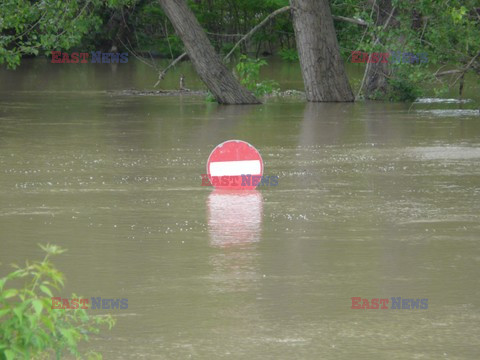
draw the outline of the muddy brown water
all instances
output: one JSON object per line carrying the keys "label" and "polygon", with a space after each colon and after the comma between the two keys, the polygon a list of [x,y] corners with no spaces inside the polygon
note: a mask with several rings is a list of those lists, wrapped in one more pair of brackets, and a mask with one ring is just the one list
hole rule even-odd
{"label": "muddy brown water", "polygon": [[[202,96],[160,96],[124,95],[122,89],[153,89],[154,73],[140,64],[99,65],[51,64],[35,59],[15,72],[0,71],[0,258],[2,274],[8,272],[10,263],[41,258],[37,243],[53,243],[69,250],[53,261],[67,276],[67,285],[60,295],[69,298],[72,291],[85,297],[127,298],[128,309],[90,310],[97,314],[110,313],[118,319],[112,331],[93,336],[87,347],[102,352],[105,359],[346,359],[477,359],[480,352],[480,270],[480,116],[473,86],[467,103],[430,99],[411,104],[360,103],[352,104],[308,104],[296,99],[270,100],[262,106],[221,106],[205,102]],[[262,188],[245,194],[217,192],[200,184],[209,152],[218,144],[233,137],[254,144],[263,156],[266,175],[279,175],[279,186]],[[378,298],[428,299],[428,309],[390,309],[366,310],[353,310],[351,297]],[[302,89],[297,66],[275,64],[264,73],[274,76],[284,88]],[[179,72],[186,73],[192,89],[201,88],[187,64],[182,64],[161,86],[175,89]]]}

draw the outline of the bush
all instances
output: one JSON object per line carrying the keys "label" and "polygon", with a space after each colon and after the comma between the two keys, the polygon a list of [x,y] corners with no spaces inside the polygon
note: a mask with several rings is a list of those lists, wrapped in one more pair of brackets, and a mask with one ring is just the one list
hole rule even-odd
{"label": "bush", "polygon": [[206,100],[208,102],[216,102],[215,96],[209,91],[207,91]]}
{"label": "bush", "polygon": [[421,96],[422,92],[420,88],[414,83],[407,78],[393,78],[388,81],[390,87],[389,91],[387,95],[388,100],[393,101],[398,101],[403,102],[414,101]]}
{"label": "bush", "polygon": [[[50,358],[53,353],[59,360],[65,350],[78,357],[81,355],[76,344],[83,340],[88,340],[88,333],[99,333],[99,325],[106,324],[110,329],[114,324],[114,319],[110,316],[91,316],[83,309],[52,309],[53,290],[63,287],[63,274],[53,266],[49,259],[53,255],[61,254],[66,251],[57,246],[51,245],[40,246],[47,254],[41,262],[26,263],[25,267],[13,266],[17,269],[0,279],[0,359],[31,358]],[[6,287],[7,282],[23,279],[25,284],[22,288]],[[90,358],[102,358],[98,353],[91,352],[86,354]],[[79,298],[75,294],[71,298]]]}
{"label": "bush", "polygon": [[259,82],[259,74],[261,66],[267,65],[267,62],[263,59],[253,59],[249,58],[245,55],[241,55],[240,60],[236,67],[236,70],[238,74],[241,84],[251,91],[257,96],[262,96],[273,92],[279,90],[279,85],[275,81],[271,80]]}
{"label": "bush", "polygon": [[284,48],[286,49],[281,49],[278,53],[283,60],[291,62],[295,62],[299,60],[298,52],[294,49],[288,48]]}

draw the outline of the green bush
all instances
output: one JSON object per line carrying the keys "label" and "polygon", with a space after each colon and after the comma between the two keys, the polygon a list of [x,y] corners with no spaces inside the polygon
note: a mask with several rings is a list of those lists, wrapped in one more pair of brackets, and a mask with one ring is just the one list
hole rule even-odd
{"label": "green bush", "polygon": [[388,81],[390,87],[387,95],[387,99],[391,101],[397,101],[402,102],[415,101],[422,93],[420,88],[415,84],[407,78],[393,78]]}
{"label": "green bush", "polygon": [[[51,358],[53,354],[59,360],[66,350],[76,357],[82,356],[78,350],[78,342],[88,339],[88,333],[98,333],[100,325],[106,324],[110,329],[114,324],[114,319],[110,316],[96,316],[88,315],[85,309],[52,309],[53,290],[58,290],[64,285],[64,276],[49,260],[50,256],[60,254],[66,251],[55,245],[39,246],[47,253],[43,260],[34,262],[32,264],[26,263],[25,267],[13,266],[17,269],[0,279],[0,359],[36,359]],[[24,285],[20,288],[6,287],[7,283],[12,281],[16,282],[23,281]],[[88,358],[102,358],[98,353],[92,352],[85,354]],[[72,294],[72,298],[79,297]]]}
{"label": "green bush", "polygon": [[259,79],[260,68],[268,63],[263,59],[255,59],[249,58],[245,55],[241,55],[239,60],[240,60],[236,67],[236,70],[240,80],[241,84],[251,91],[257,96],[263,96],[271,93],[278,90],[280,86],[276,82],[271,80],[260,82]]}
{"label": "green bush", "polygon": [[215,96],[209,91],[207,91],[206,100],[208,102],[216,102]]}
{"label": "green bush", "polygon": [[298,53],[296,49],[288,48],[283,48],[285,49],[281,49],[278,53],[283,60],[291,62],[295,62],[299,60],[299,58]]}

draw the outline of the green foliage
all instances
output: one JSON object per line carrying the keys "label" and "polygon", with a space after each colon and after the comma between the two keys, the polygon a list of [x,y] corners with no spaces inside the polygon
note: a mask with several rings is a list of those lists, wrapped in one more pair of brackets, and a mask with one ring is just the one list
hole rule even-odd
{"label": "green foliage", "polygon": [[216,100],[213,94],[209,91],[208,90],[206,97],[205,101],[206,100],[208,102],[216,102]]}
{"label": "green foliage", "polygon": [[447,84],[442,84],[442,86],[438,86],[433,88],[434,96],[439,98],[441,97],[445,97],[448,93],[449,89],[447,88],[449,87],[445,85]]}
{"label": "green foliage", "polygon": [[461,8],[452,8],[451,10],[451,14],[454,24],[456,25],[460,23],[464,20],[464,17],[467,12],[467,9],[463,6],[459,7]]}
{"label": "green foliage", "polygon": [[169,54],[171,58],[175,58],[182,54],[184,51],[183,44],[181,40],[175,35],[168,35],[164,40],[159,43],[158,49],[161,54]]}
{"label": "green foliage", "polygon": [[[184,52],[183,44],[166,17],[158,2],[159,1],[140,1],[135,7],[117,9],[117,11],[129,14],[126,20],[128,28],[133,30],[122,31],[123,42],[131,44],[137,51],[148,51],[169,58],[176,57]],[[116,23],[117,31],[125,27],[125,23],[120,22]]]}
{"label": "green foliage", "polygon": [[391,79],[388,80],[390,87],[389,91],[387,94],[387,99],[391,101],[399,101],[403,102],[414,101],[422,94],[420,87],[406,77],[400,77]]}
{"label": "green foliage", "polygon": [[272,80],[265,80],[256,84],[256,88],[254,92],[255,95],[259,97],[267,95],[276,93],[280,90],[279,85],[276,81]]}
{"label": "green foliage", "polygon": [[259,79],[260,68],[268,63],[263,59],[255,59],[249,58],[245,55],[241,55],[239,61],[239,62],[236,66],[236,70],[240,78],[241,83],[250,90],[254,91],[257,83]]}
{"label": "green foliage", "polygon": [[[235,44],[232,42],[225,42],[221,44],[220,50],[220,54],[225,55],[229,53],[233,48]],[[231,58],[238,57],[236,56],[240,53],[240,49],[238,46],[235,51],[232,54]]]}
{"label": "green foliage", "polygon": [[385,89],[377,90],[374,94],[369,96],[369,99],[376,100],[382,100],[398,102],[405,102],[414,101],[423,95],[426,83],[431,83],[435,78],[423,67],[413,67],[409,64],[396,64],[390,66],[394,69],[391,74],[387,79],[388,87]]}
{"label": "green foliage", "polygon": [[[459,69],[465,68],[470,61],[480,50],[480,19],[477,12],[478,1],[472,0],[461,1],[457,0],[443,1],[426,0],[409,2],[396,0],[392,1],[395,11],[392,25],[384,29],[383,24],[375,24],[377,17],[377,12],[368,10],[372,7],[366,2],[353,2],[353,0],[335,0],[332,6],[334,14],[349,17],[360,17],[370,25],[360,30],[342,22],[335,22],[341,49],[344,56],[349,59],[351,50],[358,50],[366,52],[395,52],[426,53],[428,57],[428,64],[390,64],[388,69],[389,87],[386,94],[376,94],[376,98],[395,100],[411,100],[432,84],[442,89],[441,91],[432,90],[437,93],[443,92],[450,78],[446,77],[437,78],[433,76],[434,72],[442,70],[446,65]],[[478,59],[471,67],[471,71],[479,67]]]}
{"label": "green foliage", "polygon": [[[263,59],[254,59],[250,58],[245,55],[241,55],[235,69],[237,73],[241,84],[256,95],[255,96],[259,97],[273,93],[279,90],[279,84],[272,80],[259,81],[261,67],[267,65],[267,62]],[[215,102],[216,100],[212,93],[209,90],[206,97],[206,101],[211,102]]]}
{"label": "green foliage", "polygon": [[2,0],[0,4],[0,64],[5,64],[9,68],[14,68],[20,64],[21,57],[27,55],[37,55],[60,49],[69,49],[79,43],[89,30],[99,24],[100,18],[93,12],[100,4],[101,0],[88,0],[68,2],[53,0],[34,1]]}
{"label": "green foliage", "polygon": [[295,62],[299,60],[298,53],[296,49],[286,48],[282,49],[278,52],[278,53],[283,60],[291,62]]}
{"label": "green foliage", "polygon": [[[88,333],[98,333],[100,325],[106,325],[110,328],[114,325],[114,321],[110,316],[104,317],[88,315],[85,309],[52,309],[52,302],[53,292],[63,286],[64,282],[63,274],[49,261],[50,256],[60,254],[66,251],[55,245],[41,246],[46,253],[45,259],[21,267],[15,266],[16,270],[4,277],[0,278],[0,359],[33,358],[49,358],[54,354],[58,360],[65,350],[77,357],[81,355],[78,349],[78,343],[84,340],[88,340]],[[23,280],[24,286],[20,288],[6,287],[7,283],[19,281]],[[98,353],[88,353],[88,358],[102,358]],[[79,298],[73,294],[72,298]]]}
{"label": "green foliage", "polygon": [[271,94],[272,92],[277,91],[279,87],[277,83],[271,80],[259,82],[260,68],[268,63],[263,59],[255,59],[249,58],[245,55],[241,55],[239,61],[239,62],[236,66],[236,70],[238,74],[241,84],[251,91],[257,96],[263,96],[267,94]]}

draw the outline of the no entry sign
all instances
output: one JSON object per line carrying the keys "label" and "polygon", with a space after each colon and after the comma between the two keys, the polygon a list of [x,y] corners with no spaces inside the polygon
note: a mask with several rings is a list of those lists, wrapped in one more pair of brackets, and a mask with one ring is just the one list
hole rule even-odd
{"label": "no entry sign", "polygon": [[255,189],[261,179],[263,172],[263,161],[258,151],[251,145],[245,141],[237,140],[229,140],[218,145],[211,153],[207,162],[207,174],[210,181],[214,187],[218,189],[247,190]]}

